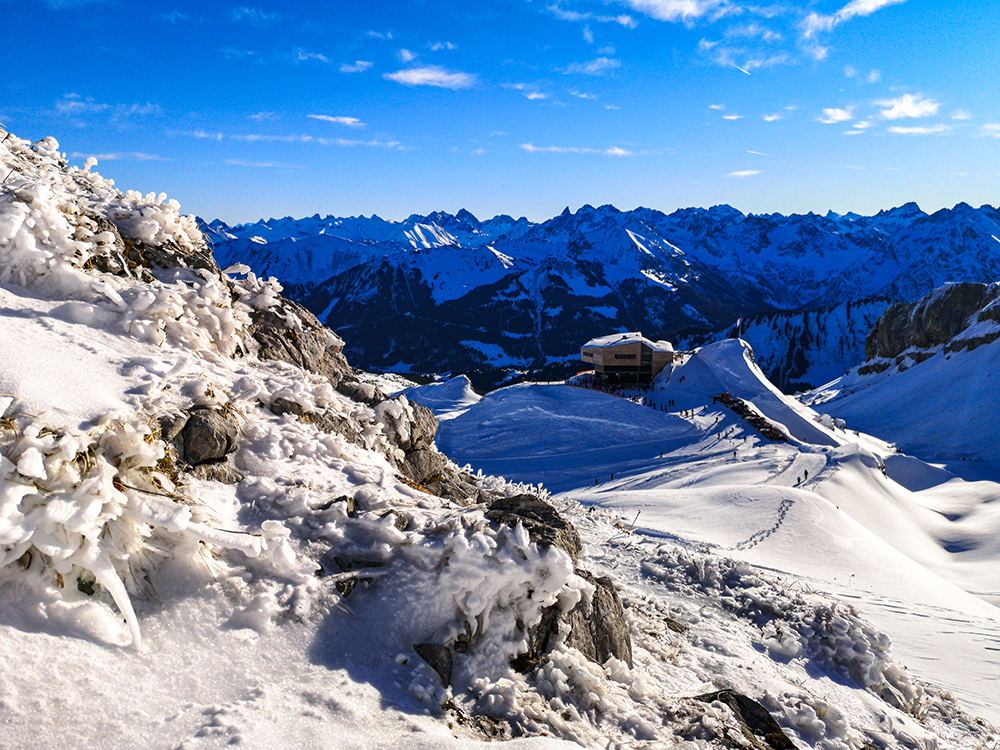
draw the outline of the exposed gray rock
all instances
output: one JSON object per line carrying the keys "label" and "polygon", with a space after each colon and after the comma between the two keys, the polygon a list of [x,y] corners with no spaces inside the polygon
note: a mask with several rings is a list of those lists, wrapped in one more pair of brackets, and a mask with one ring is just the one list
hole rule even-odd
{"label": "exposed gray rock", "polygon": [[345,380],[337,386],[338,392],[358,402],[373,406],[387,399],[385,395],[376,385],[370,383],[365,383],[355,380]]}
{"label": "exposed gray rock", "polygon": [[187,419],[175,437],[175,442],[178,446],[181,460],[190,465],[195,466],[220,461],[236,449],[238,432],[237,426],[233,418],[219,411],[201,406],[195,406],[188,413]]}
{"label": "exposed gray rock", "polygon": [[418,484],[425,484],[441,480],[447,466],[447,458],[437,451],[422,449],[412,451],[407,454],[402,464],[402,468],[407,477]]}
{"label": "exposed gray rock", "polygon": [[414,649],[418,655],[426,661],[434,670],[438,675],[441,681],[442,685],[446,687],[450,685],[453,666],[453,661],[451,651],[445,646],[434,644],[427,643],[423,644],[415,644]]}
{"label": "exposed gray rock", "polygon": [[406,453],[416,450],[429,449],[433,443],[439,423],[431,410],[408,400],[404,395],[393,399],[388,399],[375,406],[376,414],[383,425],[383,429],[390,441]]}
{"label": "exposed gray rock", "polygon": [[613,656],[627,663],[629,667],[633,667],[631,639],[622,604],[613,581],[607,577],[596,578],[587,571],[578,569],[576,573],[594,585],[595,591],[590,601],[582,601],[565,617],[571,628],[567,643],[581,651],[590,659],[603,665],[609,657]]}
{"label": "exposed gray rock", "polygon": [[724,690],[696,696],[696,699],[707,703],[720,702],[728,706],[740,721],[742,732],[754,748],[777,750],[796,750],[796,746],[784,732],[764,706],[749,697],[731,690]]}
{"label": "exposed gray rock", "polygon": [[485,516],[499,523],[514,525],[521,522],[532,541],[545,546],[556,546],[569,554],[575,566],[582,551],[582,544],[579,534],[573,525],[567,521],[549,504],[537,497],[527,494],[522,494],[514,496],[498,498],[492,502]]}
{"label": "exposed gray rock", "polygon": [[[866,355],[868,359],[897,357],[909,348],[925,349],[947,343],[978,319],[977,313],[996,298],[1000,290],[997,286],[978,283],[964,282],[948,284],[913,303],[897,303],[890,306],[877,321],[866,340]],[[995,313],[991,309],[983,317],[989,317]]]}
{"label": "exposed gray rock", "polygon": [[336,387],[352,373],[342,353],[342,345],[336,343],[331,333],[321,325],[313,314],[297,303],[281,298],[278,304],[264,310],[254,310],[251,314],[252,321],[249,331],[259,346],[257,354],[260,359],[284,361],[325,377]]}

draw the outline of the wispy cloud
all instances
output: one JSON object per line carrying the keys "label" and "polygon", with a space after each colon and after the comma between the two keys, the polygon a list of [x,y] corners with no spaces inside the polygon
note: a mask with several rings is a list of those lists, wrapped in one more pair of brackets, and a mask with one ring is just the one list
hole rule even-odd
{"label": "wispy cloud", "polygon": [[354,140],[339,138],[328,138],[305,135],[246,134],[230,135],[228,140],[256,143],[312,143],[325,146],[332,145],[349,147],[364,146],[377,148],[402,149],[402,144],[398,141],[360,140]]}
{"label": "wispy cloud", "polygon": [[972,119],[972,114],[968,110],[960,109],[954,112],[950,115],[951,119],[957,121],[964,121]]}
{"label": "wispy cloud", "polygon": [[747,150],[747,153],[754,155],[762,156],[770,158],[774,158],[773,155],[761,152],[751,150]]}
{"label": "wispy cloud", "polygon": [[762,173],[762,170],[744,170],[732,172],[727,175],[728,177],[743,178],[754,176]]}
{"label": "wispy cloud", "polygon": [[312,61],[313,60],[324,63],[329,63],[330,61],[326,56],[320,53],[309,52],[301,48],[296,48],[291,55],[295,63]]}
{"label": "wispy cloud", "polygon": [[272,121],[278,119],[276,113],[269,111],[262,111],[248,116],[250,119],[262,122],[267,121]]}
{"label": "wispy cloud", "polygon": [[137,117],[156,116],[162,115],[163,111],[160,105],[150,102],[126,104],[114,104],[99,102],[91,97],[82,97],[74,92],[63,96],[55,105],[55,109],[59,114],[76,117],[81,117],[103,113],[110,116],[110,122],[123,122]]}
{"label": "wispy cloud", "polygon": [[1000,139],[1000,123],[988,123],[980,126],[980,136]]}
{"label": "wispy cloud", "polygon": [[852,119],[854,107],[846,108],[823,108],[822,115],[818,118],[821,123],[828,124],[835,124],[847,121]]}
{"label": "wispy cloud", "polygon": [[438,42],[430,45],[429,49],[432,51],[440,51],[444,50],[453,51],[458,49],[457,45],[451,42]]}
{"label": "wispy cloud", "polygon": [[572,96],[578,98],[586,100],[596,100],[598,95],[578,91],[576,90],[568,90],[567,93]]}
{"label": "wispy cloud", "polygon": [[899,98],[876,101],[876,106],[885,108],[880,113],[883,118],[891,120],[906,118],[918,118],[930,116],[937,113],[940,105],[936,100],[924,98],[920,95],[905,94]]}
{"label": "wispy cloud", "polygon": [[520,148],[529,153],[584,154],[598,154],[622,157],[631,156],[635,153],[619,147],[603,148],[569,147],[557,146],[536,146],[529,142],[521,144]]}
{"label": "wispy cloud", "polygon": [[235,159],[226,159],[225,164],[229,165],[256,168],[291,169],[302,170],[308,169],[305,166],[281,163],[269,162],[254,162]]}
{"label": "wispy cloud", "polygon": [[400,62],[405,63],[411,62],[417,58],[418,54],[408,49],[402,48],[397,53],[397,58]]}
{"label": "wispy cloud", "polygon": [[783,115],[779,113],[775,113],[771,114],[763,115],[762,118],[765,122],[772,122],[783,119]]}
{"label": "wispy cloud", "polygon": [[600,57],[585,63],[572,63],[563,70],[563,74],[582,74],[596,76],[601,76],[620,67],[621,63],[619,60],[605,57]]}
{"label": "wispy cloud", "polygon": [[593,21],[601,23],[615,23],[630,29],[637,27],[637,23],[634,18],[626,14],[614,16],[603,15],[599,15],[589,12],[582,13],[561,8],[557,5],[549,5],[545,8],[558,19],[572,22],[589,21]]}
{"label": "wispy cloud", "polygon": [[837,26],[856,17],[866,17],[886,7],[903,3],[907,0],[853,0],[831,16],[814,12],[808,14],[801,23],[801,29],[804,39],[814,39],[818,33],[830,31]]}
{"label": "wispy cloud", "polygon": [[244,6],[233,9],[230,15],[230,19],[234,22],[246,22],[257,27],[261,27],[282,20],[283,16],[279,13],[269,13],[259,8],[247,7]]}
{"label": "wispy cloud", "polygon": [[390,32],[385,32],[385,33],[374,31],[368,31],[365,35],[369,38],[385,41],[393,39],[393,34]]}
{"label": "wispy cloud", "polygon": [[159,18],[170,23],[177,23],[186,22],[191,19],[191,15],[175,10],[168,13],[160,14]]}
{"label": "wispy cloud", "polygon": [[479,81],[474,74],[449,70],[439,66],[422,66],[384,74],[383,78],[410,86],[418,86],[422,85],[455,90],[473,88]]}
{"label": "wispy cloud", "polygon": [[344,116],[333,116],[325,115],[309,114],[307,117],[349,127],[365,127],[365,123],[361,121],[357,118]]}
{"label": "wispy cloud", "polygon": [[675,22],[680,21],[689,22],[706,15],[717,18],[738,10],[727,0],[622,0],[625,4],[637,12],[643,13],[658,20]]}
{"label": "wispy cloud", "polygon": [[356,60],[353,64],[345,63],[340,66],[339,71],[343,73],[358,73],[366,71],[373,67],[374,63],[369,61]]}
{"label": "wispy cloud", "polygon": [[938,125],[926,127],[912,127],[892,126],[887,128],[888,132],[897,134],[908,135],[928,135],[949,133],[952,129],[951,125],[939,124]]}
{"label": "wispy cloud", "polygon": [[728,115],[723,115],[721,119],[732,121],[739,120],[744,118],[744,116],[735,114]]}
{"label": "wispy cloud", "polygon": [[85,159],[91,157],[95,158],[101,161],[135,160],[136,161],[173,161],[173,159],[154,154],[149,154],[141,152],[90,153],[75,152],[70,154],[70,158],[81,158]]}

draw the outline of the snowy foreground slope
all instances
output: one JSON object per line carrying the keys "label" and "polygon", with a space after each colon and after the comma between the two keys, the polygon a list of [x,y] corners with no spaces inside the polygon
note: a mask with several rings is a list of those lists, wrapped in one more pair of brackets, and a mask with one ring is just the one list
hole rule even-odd
{"label": "snowy foreground slope", "polygon": [[[529,488],[491,477],[465,475],[432,448],[433,424],[421,408],[356,379],[339,353],[342,342],[244,268],[217,269],[191,219],[163,196],[120,192],[89,169],[68,169],[54,139],[32,145],[2,132],[0,170],[11,173],[0,190],[0,556],[0,747],[219,748],[224,746],[334,748],[470,748],[508,737],[513,747],[663,747],[982,748],[997,742],[997,732],[893,660],[886,636],[859,616],[849,601],[816,594],[774,574],[653,530],[637,535],[612,514],[560,497],[552,501],[585,542],[579,560],[493,508]],[[593,662],[570,644],[569,611],[597,597],[598,586],[581,569],[615,578],[633,657]],[[775,418],[820,448],[806,460],[850,447],[773,393]],[[513,670],[543,615],[561,621],[543,654]],[[932,604],[984,627],[985,618],[957,589],[943,588]],[[766,731],[737,717],[746,701],[778,723]],[[626,489],[619,474],[588,492],[612,498]],[[460,386],[450,397],[457,413],[477,400]],[[695,417],[679,425],[678,442],[700,432]],[[657,413],[635,405],[636,425]]]}

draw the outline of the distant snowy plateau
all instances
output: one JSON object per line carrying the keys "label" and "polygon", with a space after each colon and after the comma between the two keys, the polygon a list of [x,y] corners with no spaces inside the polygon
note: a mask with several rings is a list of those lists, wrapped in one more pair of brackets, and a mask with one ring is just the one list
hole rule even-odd
{"label": "distant snowy plateau", "polygon": [[[748,217],[726,208],[674,213],[585,208],[544,223],[439,215],[397,224],[376,219],[282,221],[233,229],[214,223],[215,256],[198,221],[162,194],[122,191],[87,165],[71,168],[53,137],[31,143],[0,131],[0,322],[0,748],[430,750],[600,748],[604,750],[988,750],[1000,746],[1000,405],[992,375],[1000,369],[1000,286],[993,265],[996,210],[961,207],[927,217],[911,205],[873,217]],[[749,309],[766,311],[748,330],[799,331],[803,381],[839,366],[837,377],[794,399],[772,384],[750,344],[728,336],[688,349],[646,389],[605,393],[580,380],[512,384],[480,395],[464,375],[427,383],[353,367],[362,362],[399,370],[535,367],[570,360],[585,337],[615,329],[723,328]],[[851,346],[820,361],[835,330]],[[899,300],[890,306],[854,300],[868,294]]]}
{"label": "distant snowy plateau", "polygon": [[306,306],[345,338],[347,356],[357,367],[411,373],[467,373],[481,390],[518,376],[563,375],[574,371],[580,345],[591,337],[617,331],[640,330],[650,337],[701,343],[734,334],[736,320],[743,317],[742,335],[754,347],[760,367],[786,392],[822,385],[863,360],[865,336],[878,316],[891,301],[911,302],[944,283],[955,281],[992,282],[1000,278],[1000,211],[986,204],[978,209],[963,204],[928,215],[912,203],[874,215],[746,215],[728,206],[680,209],[669,215],[645,207],[623,212],[611,206],[584,207],[537,224],[503,215],[482,222],[466,210],[388,221],[378,217],[274,219],[234,227],[215,220],[207,227],[220,263],[245,262],[258,274],[278,277],[288,295]]}

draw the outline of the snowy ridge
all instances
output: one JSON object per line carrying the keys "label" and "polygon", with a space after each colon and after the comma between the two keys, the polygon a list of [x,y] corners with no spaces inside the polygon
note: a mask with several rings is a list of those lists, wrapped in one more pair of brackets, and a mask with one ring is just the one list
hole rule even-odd
{"label": "snowy ridge", "polygon": [[[537,224],[502,216],[483,222],[464,210],[453,216],[442,211],[391,223],[377,217],[284,219],[231,228],[217,221],[208,226],[217,234],[217,254],[227,262],[247,262],[259,273],[275,273],[292,295],[345,334],[348,356],[363,366],[387,370],[409,368],[424,372],[499,367],[541,369],[550,358],[569,359],[581,341],[615,330],[641,330],[658,339],[686,330],[723,330],[739,317],[826,308],[874,298],[909,301],[948,281],[993,281],[1000,275],[1000,214],[989,205],[975,209],[964,204],[928,216],[912,203],[869,217],[855,215],[746,215],[728,206],[680,209],[668,215],[645,207],[623,212],[612,206],[585,206]],[[858,350],[859,335],[842,329],[838,357],[826,360],[811,343],[774,342],[774,353],[759,335],[754,342],[780,383],[815,383]],[[420,316],[425,336],[394,336],[369,324],[392,305],[403,278],[411,301],[391,311],[395,329],[407,327],[406,316]],[[453,328],[485,319],[485,336],[474,339],[492,346],[491,356],[462,345]],[[309,261],[302,263],[302,242],[308,242]],[[373,347],[358,341],[361,336],[375,339]],[[841,311],[828,319],[846,324]]]}

